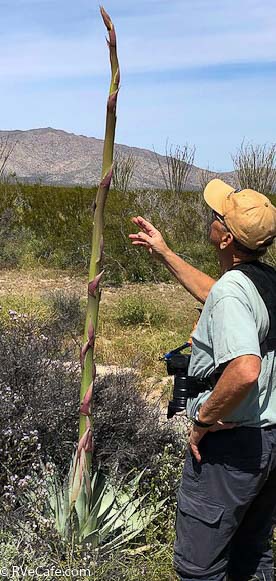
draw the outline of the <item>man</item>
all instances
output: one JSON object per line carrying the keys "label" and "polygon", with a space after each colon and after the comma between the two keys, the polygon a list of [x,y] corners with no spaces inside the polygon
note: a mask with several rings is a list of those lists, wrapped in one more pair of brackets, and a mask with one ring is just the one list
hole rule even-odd
{"label": "man", "polygon": [[141,217],[133,218],[133,222],[140,228],[140,232],[130,235],[133,244],[143,246],[160,259],[184,287],[195,297],[205,304],[197,327],[193,334],[193,344],[189,372],[192,376],[210,378],[215,389],[206,391],[188,402],[188,413],[193,422],[188,450],[178,495],[175,553],[174,563],[181,580],[221,581],[227,578],[233,581],[248,581],[252,578],[269,581],[274,580],[272,551],[270,544],[276,509],[276,345],[276,271],[258,261],[276,236],[276,210],[265,196],[252,190],[236,191],[221,180],[215,179],[208,184],[204,193],[205,200],[214,212],[210,232],[210,241],[216,248],[223,274],[218,282],[193,267],[172,252],[166,245],[160,233],[148,222]]}

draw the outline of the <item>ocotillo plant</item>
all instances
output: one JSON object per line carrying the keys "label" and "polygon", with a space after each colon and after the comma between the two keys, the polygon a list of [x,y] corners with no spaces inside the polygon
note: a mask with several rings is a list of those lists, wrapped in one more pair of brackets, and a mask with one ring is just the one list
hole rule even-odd
{"label": "ocotillo plant", "polygon": [[[88,299],[83,344],[80,355],[82,371],[82,380],[80,394],[79,444],[75,461],[75,475],[80,487],[85,467],[90,467],[93,448],[92,421],[91,412],[93,387],[96,371],[94,360],[94,347],[97,325],[100,296],[99,283],[103,273],[102,268],[103,246],[103,220],[105,204],[111,181],[116,120],[116,108],[120,77],[119,67],[116,44],[116,36],[114,26],[109,16],[101,6],[101,14],[109,36],[107,42],[109,47],[111,68],[111,82],[107,106],[106,123],[101,180],[96,197],[94,208],[93,233],[92,240],[92,250],[89,273],[88,294]],[[76,481],[76,495],[79,485]]]}

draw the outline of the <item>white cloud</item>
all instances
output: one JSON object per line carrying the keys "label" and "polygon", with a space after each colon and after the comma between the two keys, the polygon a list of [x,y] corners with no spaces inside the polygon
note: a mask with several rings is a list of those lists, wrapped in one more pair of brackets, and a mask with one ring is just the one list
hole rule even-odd
{"label": "white cloud", "polygon": [[[275,104],[275,78],[267,72],[260,81],[255,76],[218,79],[208,67],[238,63],[251,63],[251,73],[256,62],[265,63],[276,62],[276,0],[169,0],[140,0],[138,4],[127,0],[110,0],[106,6],[113,18],[117,29],[119,53],[122,70],[122,83],[118,111],[117,140],[122,143],[163,150],[167,136],[174,143],[195,143],[197,150],[197,164],[220,169],[231,168],[230,152],[239,144],[244,136],[261,143],[275,140],[274,130],[276,121]],[[0,78],[2,82],[0,128],[24,128],[50,125],[79,133],[103,137],[106,97],[109,78],[109,64],[104,27],[95,2],[88,0],[54,0],[0,0],[2,15],[0,23]],[[170,72],[206,67],[206,75],[187,75],[187,82],[176,82]],[[159,84],[152,80],[156,72],[164,73]],[[126,74],[137,73],[138,83],[134,77],[126,79]],[[17,8],[13,16],[10,6]]]}
{"label": "white cloud", "polygon": [[[231,63],[276,61],[276,3],[269,0],[265,0],[261,3],[256,0],[194,0],[163,2],[152,0],[140,3],[133,13],[130,3],[110,1],[110,12],[114,19],[118,33],[118,46],[122,69],[128,72],[139,72],[162,71]],[[55,34],[38,30],[27,23],[25,34],[2,30],[0,24],[0,77],[5,78],[23,78],[27,79],[65,78],[106,74],[108,67],[108,58],[104,40],[105,31],[99,15],[96,20],[94,10],[90,27],[85,20],[83,32],[78,31],[78,36],[74,35],[61,24],[60,32],[55,27]],[[16,0],[23,3],[33,0]],[[150,10],[145,11],[146,4]]]}

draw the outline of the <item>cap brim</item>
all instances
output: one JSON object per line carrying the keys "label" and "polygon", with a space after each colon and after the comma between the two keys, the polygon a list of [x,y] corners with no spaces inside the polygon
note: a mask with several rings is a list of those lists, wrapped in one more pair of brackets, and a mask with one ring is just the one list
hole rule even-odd
{"label": "cap brim", "polygon": [[207,204],[215,211],[223,217],[225,213],[225,204],[228,194],[234,191],[234,188],[221,180],[216,178],[210,181],[207,185],[204,191],[204,198]]}

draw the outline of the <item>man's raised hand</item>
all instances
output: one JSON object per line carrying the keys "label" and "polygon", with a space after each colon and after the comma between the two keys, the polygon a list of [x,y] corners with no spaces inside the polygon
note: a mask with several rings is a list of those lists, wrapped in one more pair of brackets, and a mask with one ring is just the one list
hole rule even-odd
{"label": "man's raised hand", "polygon": [[144,246],[150,253],[150,254],[154,254],[157,258],[162,259],[166,252],[169,250],[160,232],[149,222],[142,217],[138,216],[139,217],[133,217],[132,222],[141,230],[136,234],[130,234],[129,237],[132,241],[132,245],[140,246]]}

